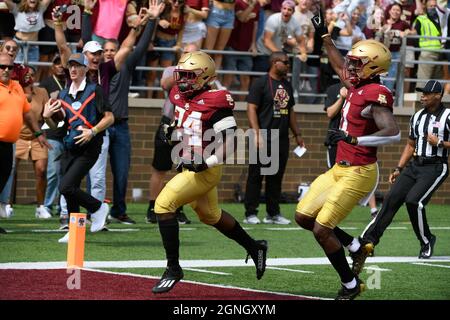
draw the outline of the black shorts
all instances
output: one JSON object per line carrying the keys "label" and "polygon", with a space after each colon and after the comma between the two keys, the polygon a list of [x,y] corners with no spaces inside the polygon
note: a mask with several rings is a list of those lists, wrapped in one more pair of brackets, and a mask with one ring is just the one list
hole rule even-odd
{"label": "black shorts", "polygon": [[152,165],[156,170],[161,171],[168,171],[172,169],[173,163],[171,159],[171,156],[172,146],[168,145],[161,140],[157,134],[155,134],[154,145],[154,153]]}

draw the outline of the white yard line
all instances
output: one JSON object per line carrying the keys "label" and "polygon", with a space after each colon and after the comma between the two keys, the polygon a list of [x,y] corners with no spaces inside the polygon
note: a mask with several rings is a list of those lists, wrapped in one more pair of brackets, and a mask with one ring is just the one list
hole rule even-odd
{"label": "white yard line", "polygon": [[413,263],[411,264],[418,265],[430,266],[437,267],[446,268],[450,269],[450,265],[441,265],[437,264],[425,263]]}
{"label": "white yard line", "polygon": [[367,266],[369,267],[365,267],[363,268],[369,270],[382,271],[393,271],[390,269],[381,268],[374,266]]}
{"label": "white yard line", "polygon": [[278,270],[285,271],[295,272],[302,273],[313,273],[315,272],[302,270],[296,269],[292,269],[276,267],[266,267],[266,269]]}
{"label": "white yard line", "polygon": [[[85,267],[90,268],[165,268],[167,263],[166,260],[132,260],[130,261],[85,261]],[[181,260],[180,263],[183,268],[198,268],[221,267],[254,267],[253,263],[246,264],[244,259],[232,259],[228,260]],[[324,257],[319,258],[271,258],[267,259],[267,267],[277,267],[311,265],[329,265],[329,260]],[[66,261],[59,261],[57,262],[26,262],[0,263],[0,269],[57,269],[66,267]],[[369,257],[366,262],[371,264],[382,263],[416,263],[424,261],[415,257],[387,257]],[[434,256],[428,261],[433,262],[443,262],[450,263],[450,256]],[[347,261],[351,262],[349,257]]]}
{"label": "white yard line", "polygon": [[[235,289],[250,292],[265,293],[283,296],[299,297],[313,299],[326,300],[330,300],[332,299],[313,296],[302,295],[298,295],[292,294],[269,291],[238,287],[227,285],[220,285],[200,282],[188,280],[181,280],[181,282],[185,283],[198,284],[206,286],[213,287],[229,289]],[[84,268],[85,270],[117,275],[125,275],[129,276],[145,278],[150,279],[159,279],[159,277],[151,276],[136,274],[129,273],[115,272],[103,270]]]}
{"label": "white yard line", "polygon": [[187,270],[197,272],[203,273],[207,273],[219,275],[232,275],[232,273],[227,273],[215,271],[206,270],[202,269],[190,268],[183,268],[183,270]]}

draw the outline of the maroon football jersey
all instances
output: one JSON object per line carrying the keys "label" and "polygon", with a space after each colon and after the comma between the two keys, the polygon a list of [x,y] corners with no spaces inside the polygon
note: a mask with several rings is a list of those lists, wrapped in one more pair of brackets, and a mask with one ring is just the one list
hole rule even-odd
{"label": "maroon football jersey", "polygon": [[[358,137],[370,135],[379,130],[371,115],[370,110],[372,104],[380,105],[392,109],[393,103],[393,99],[392,92],[386,87],[377,83],[372,83],[356,88],[353,87],[349,88],[347,98],[341,111],[341,116],[340,129],[347,132],[350,136]],[[339,140],[336,161],[337,163],[344,161],[348,162],[352,165],[364,165],[374,163],[377,161],[376,153],[377,147],[368,147],[348,144]]]}
{"label": "maroon football jersey", "polygon": [[[178,86],[174,86],[170,92],[169,99],[175,106],[174,115],[178,134],[181,136],[184,143],[190,146],[192,151],[197,154],[202,154],[205,147],[211,143],[211,139],[204,141],[204,133],[209,129],[213,129],[214,124],[233,113],[221,112],[222,116],[216,116],[212,119],[213,115],[220,111],[227,109],[230,111],[234,108],[234,101],[230,93],[225,90],[207,90],[202,92],[190,99],[183,96],[179,91]],[[183,152],[183,158],[187,158],[193,156]]]}

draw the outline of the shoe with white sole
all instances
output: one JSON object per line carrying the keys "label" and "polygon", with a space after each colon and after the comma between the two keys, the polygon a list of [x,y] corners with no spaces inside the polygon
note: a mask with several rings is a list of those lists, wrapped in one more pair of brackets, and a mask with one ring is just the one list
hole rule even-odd
{"label": "shoe with white sole", "polygon": [[287,225],[291,223],[291,221],[285,218],[280,214],[273,216],[267,216],[263,219],[263,223],[268,224],[272,224]]}
{"label": "shoe with white sole", "polygon": [[102,203],[100,207],[95,213],[91,214],[91,222],[92,222],[90,230],[92,232],[97,232],[102,230],[105,225],[107,217],[109,213],[109,207],[107,203]]}
{"label": "shoe with white sole", "polygon": [[13,216],[14,214],[14,208],[9,204],[7,204],[6,207],[7,218],[9,218]]}
{"label": "shoe with white sole", "polygon": [[273,223],[276,224],[283,225],[287,225],[291,223],[292,222],[288,219],[287,219],[280,214],[279,215],[273,216],[272,219]]}
{"label": "shoe with white sole", "polygon": [[36,218],[41,219],[50,219],[52,216],[43,205],[40,205],[40,206],[36,208],[35,215]]}
{"label": "shoe with white sole", "polygon": [[63,237],[58,240],[58,243],[68,243],[69,241],[69,232],[67,232]]}
{"label": "shoe with white sole", "polygon": [[7,212],[6,209],[6,204],[2,203],[0,203],[0,218],[8,218]]}
{"label": "shoe with white sole", "polygon": [[243,221],[243,223],[248,224],[260,224],[261,222],[259,218],[255,215],[249,215],[251,216],[247,216]]}

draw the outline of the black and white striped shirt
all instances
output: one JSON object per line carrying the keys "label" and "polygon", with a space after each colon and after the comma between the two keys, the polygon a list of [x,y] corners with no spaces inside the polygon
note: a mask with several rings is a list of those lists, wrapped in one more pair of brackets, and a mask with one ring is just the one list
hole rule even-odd
{"label": "black and white striped shirt", "polygon": [[410,121],[410,127],[409,138],[416,141],[415,153],[417,156],[428,157],[438,157],[448,159],[448,149],[442,148],[438,148],[437,146],[433,146],[427,142],[427,135],[432,134],[437,135],[439,139],[446,141],[450,141],[450,109],[445,108],[442,104],[435,114],[428,113],[426,109],[421,109],[413,115]]}

